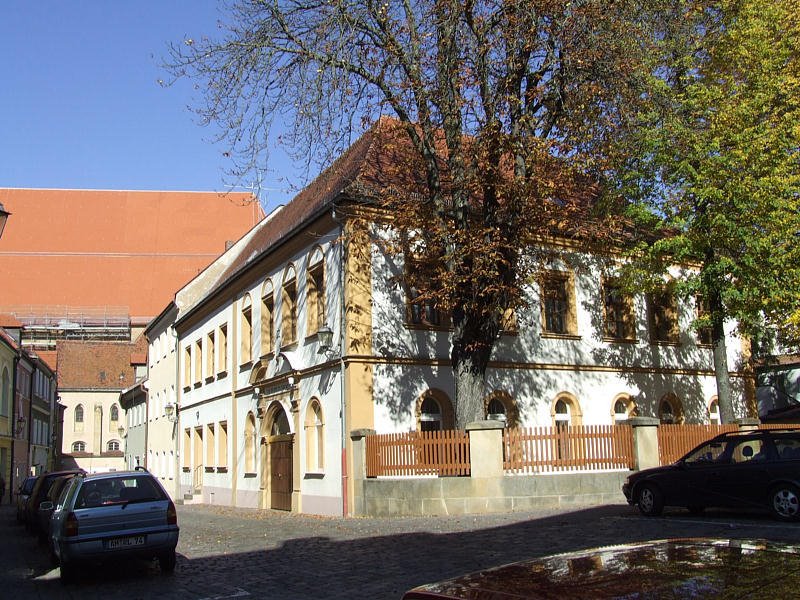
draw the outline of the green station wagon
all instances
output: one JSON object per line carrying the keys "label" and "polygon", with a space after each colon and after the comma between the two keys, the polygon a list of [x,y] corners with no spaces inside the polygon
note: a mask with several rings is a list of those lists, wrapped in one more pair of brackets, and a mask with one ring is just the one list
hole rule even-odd
{"label": "green station wagon", "polygon": [[174,570],[176,561],[175,549],[178,543],[179,531],[175,506],[158,480],[145,470],[139,468],[135,471],[114,472],[98,474],[80,474],[71,479],[52,508],[53,512],[50,522],[50,540],[53,553],[59,564],[63,582],[73,579],[82,565],[132,558],[157,558],[163,572],[170,573]]}

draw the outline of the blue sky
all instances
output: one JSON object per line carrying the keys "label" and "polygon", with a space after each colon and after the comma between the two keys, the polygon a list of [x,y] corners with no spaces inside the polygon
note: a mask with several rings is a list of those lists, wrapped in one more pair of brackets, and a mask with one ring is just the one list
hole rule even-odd
{"label": "blue sky", "polygon": [[[26,0],[0,0],[0,163],[0,187],[107,189],[197,190],[220,191],[234,189],[224,170],[232,165],[221,155],[226,148],[211,143],[212,131],[198,125],[187,107],[195,93],[189,80],[165,89],[157,81],[165,76],[159,65],[169,42],[215,34],[217,30],[217,3],[210,0]],[[281,152],[273,152],[269,173],[262,184],[261,201],[268,209],[291,198],[296,192],[289,188],[305,182]]]}

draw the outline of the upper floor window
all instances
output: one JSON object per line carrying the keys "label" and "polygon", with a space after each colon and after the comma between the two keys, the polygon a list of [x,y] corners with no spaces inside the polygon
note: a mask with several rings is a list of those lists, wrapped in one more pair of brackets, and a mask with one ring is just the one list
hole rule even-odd
{"label": "upper floor window", "polygon": [[202,350],[201,341],[197,340],[194,345],[193,353],[194,371],[194,382],[197,386],[201,383],[202,377]]}
{"label": "upper floor window", "polygon": [[297,285],[294,267],[290,266],[285,273],[281,299],[282,303],[281,312],[282,325],[281,329],[282,337],[282,344],[288,344],[297,341]]}
{"label": "upper floor window", "polygon": [[676,343],[679,341],[678,318],[677,304],[675,295],[666,289],[648,294],[648,313],[650,337],[652,343]]}
{"label": "upper floor window", "polygon": [[307,334],[312,334],[318,331],[325,322],[325,288],[324,265],[324,257],[321,250],[317,248],[311,257],[307,272]]}
{"label": "upper floor window", "polygon": [[110,416],[109,417],[110,421],[114,422],[119,420],[119,409],[117,405],[113,404],[110,408],[109,414]]}
{"label": "upper floor window", "polygon": [[544,333],[562,335],[571,335],[577,333],[577,323],[575,310],[574,289],[571,276],[567,273],[550,271],[541,278],[540,288],[541,295],[542,329]]}
{"label": "upper floor window", "polygon": [[240,364],[248,363],[252,361],[252,302],[249,294],[243,298],[241,305],[240,318]]}
{"label": "upper floor window", "polygon": [[191,384],[191,346],[186,346],[184,350],[183,361],[183,385],[188,388]]}
{"label": "upper floor window", "polygon": [[604,318],[604,335],[608,338],[619,340],[631,340],[635,338],[634,317],[631,295],[624,293],[621,286],[617,281],[611,279],[603,282],[602,292],[603,296]]}
{"label": "upper floor window", "polygon": [[274,292],[272,282],[268,280],[264,285],[262,290],[261,307],[261,357],[273,352],[274,347]]}
{"label": "upper floor window", "polygon": [[80,404],[75,407],[74,412],[74,419],[75,423],[83,423],[84,419],[84,411],[83,407]]}
{"label": "upper floor window", "polygon": [[[698,344],[702,345],[711,346],[713,342],[712,328],[708,326],[697,327],[696,332]],[[696,314],[696,318],[701,319],[707,319],[710,315],[708,303],[702,295],[697,295],[695,299]]]}
{"label": "upper floor window", "polygon": [[218,372],[222,372],[227,371],[227,362],[228,358],[227,353],[228,348],[227,331],[227,324],[222,324],[219,328],[219,338],[218,343],[219,347],[218,354],[219,352],[218,365]]}
{"label": "upper floor window", "polygon": [[408,258],[406,261],[405,288],[408,303],[407,310],[407,319],[409,324],[413,325],[435,327],[445,327],[448,323],[446,315],[439,308],[433,294],[431,270],[421,259]]}
{"label": "upper floor window", "polygon": [[206,359],[205,372],[207,378],[213,377],[216,371],[214,363],[215,357],[215,332],[213,331],[207,333],[205,345],[206,345],[205,352]]}

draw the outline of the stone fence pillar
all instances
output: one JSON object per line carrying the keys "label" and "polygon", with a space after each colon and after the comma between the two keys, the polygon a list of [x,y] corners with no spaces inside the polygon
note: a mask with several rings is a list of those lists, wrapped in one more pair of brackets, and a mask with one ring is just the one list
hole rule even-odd
{"label": "stone fence pillar", "polygon": [[503,478],[503,434],[504,422],[495,420],[486,420],[469,423],[466,427],[470,440],[471,478]]}
{"label": "stone fence pillar", "polygon": [[353,495],[352,502],[352,514],[356,516],[360,515],[364,515],[366,511],[363,487],[363,483],[366,478],[366,460],[365,437],[377,433],[374,429],[365,428],[351,431],[350,436],[352,443],[352,472],[351,474]]}
{"label": "stone fence pillar", "polygon": [[650,417],[635,417],[628,420],[633,430],[633,437],[635,461],[635,470],[640,470],[660,466],[659,452],[658,433],[659,419]]}
{"label": "stone fence pillar", "polygon": [[740,431],[750,431],[757,430],[760,423],[759,419],[749,418],[740,418],[742,419],[737,419],[733,422],[738,425]]}

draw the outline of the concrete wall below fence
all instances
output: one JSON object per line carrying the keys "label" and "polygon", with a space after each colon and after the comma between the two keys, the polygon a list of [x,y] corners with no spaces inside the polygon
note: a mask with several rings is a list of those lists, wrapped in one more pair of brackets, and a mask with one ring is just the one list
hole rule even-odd
{"label": "concrete wall below fence", "polygon": [[495,478],[452,477],[395,479],[390,478],[362,479],[360,483],[363,514],[376,517],[391,516],[455,515],[481,513],[521,511],[537,508],[553,508],[625,502],[620,488],[630,471],[598,472],[524,475],[511,475]]}

